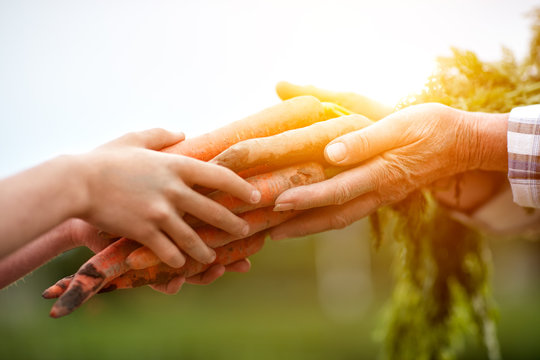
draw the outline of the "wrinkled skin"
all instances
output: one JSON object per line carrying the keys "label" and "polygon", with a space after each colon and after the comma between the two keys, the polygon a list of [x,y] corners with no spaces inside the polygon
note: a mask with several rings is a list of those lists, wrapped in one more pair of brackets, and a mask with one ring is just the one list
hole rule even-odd
{"label": "wrinkled skin", "polygon": [[[333,229],[340,229],[370,214],[380,207],[400,201],[413,191],[426,187],[433,187],[435,195],[445,205],[458,210],[470,210],[490,199],[501,178],[485,170],[505,171],[505,160],[506,144],[499,144],[502,132],[506,136],[504,115],[494,115],[498,127],[496,136],[487,140],[478,133],[483,128],[483,116],[454,109],[438,104],[422,104],[407,108],[389,115],[364,129],[345,135],[330,142],[325,149],[326,160],[332,165],[354,167],[324,182],[291,189],[283,193],[276,201],[276,211],[291,209],[299,210],[310,209],[304,214],[272,229],[270,235],[274,240],[311,234]],[[460,192],[449,191],[448,187],[455,182],[456,173],[461,176]],[[334,93],[337,99],[341,93]],[[477,191],[483,188],[491,191]]]}

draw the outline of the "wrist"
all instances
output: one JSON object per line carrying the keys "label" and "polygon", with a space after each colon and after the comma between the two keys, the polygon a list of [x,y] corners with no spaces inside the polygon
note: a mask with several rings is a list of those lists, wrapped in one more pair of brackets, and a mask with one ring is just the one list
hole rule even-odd
{"label": "wrist", "polygon": [[63,155],[57,158],[57,160],[62,166],[66,168],[64,180],[64,190],[69,203],[67,206],[70,210],[69,213],[69,217],[79,217],[86,213],[89,206],[88,185],[88,170],[84,160],[84,157],[80,155]]}
{"label": "wrist", "polygon": [[78,246],[74,241],[72,221],[75,219],[70,219],[57,226],[47,233],[43,235],[44,241],[47,243],[50,250],[52,252],[52,256],[56,256],[62,253],[72,249]]}
{"label": "wrist", "polygon": [[471,154],[469,166],[469,170],[503,171],[507,171],[508,167],[507,135],[508,121],[508,114],[493,114],[478,112],[466,112],[466,116],[472,125],[471,140],[470,144]]}

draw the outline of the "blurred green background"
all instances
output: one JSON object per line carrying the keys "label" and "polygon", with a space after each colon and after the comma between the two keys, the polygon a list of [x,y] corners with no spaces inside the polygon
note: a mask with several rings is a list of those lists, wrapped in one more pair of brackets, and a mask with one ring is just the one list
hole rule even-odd
{"label": "blurred green background", "polygon": [[[52,301],[42,299],[40,295],[43,289],[65,275],[74,272],[90,254],[86,249],[79,249],[61,256],[18,283],[0,291],[0,359],[319,359],[375,359],[379,354],[378,330],[392,286],[392,267],[391,244],[387,243],[375,253],[371,248],[367,225],[362,221],[344,230],[330,232],[307,238],[274,242],[268,240],[263,251],[252,258],[253,267],[249,274],[228,273],[212,285],[204,286],[187,285],[175,296],[164,295],[147,288],[124,290],[97,296],[69,316],[57,320],[47,317]],[[490,239],[494,262],[494,291],[500,309],[499,334],[504,359],[531,359],[540,357],[540,285],[540,243],[518,239]],[[475,359],[482,355],[476,343],[467,343],[459,359]]]}

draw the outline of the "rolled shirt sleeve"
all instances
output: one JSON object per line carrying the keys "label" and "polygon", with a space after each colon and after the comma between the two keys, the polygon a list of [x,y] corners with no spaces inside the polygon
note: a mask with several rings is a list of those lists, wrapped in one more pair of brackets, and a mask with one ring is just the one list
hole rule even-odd
{"label": "rolled shirt sleeve", "polygon": [[540,104],[515,108],[510,113],[508,125],[508,176],[512,191],[514,202],[523,207],[540,208]]}

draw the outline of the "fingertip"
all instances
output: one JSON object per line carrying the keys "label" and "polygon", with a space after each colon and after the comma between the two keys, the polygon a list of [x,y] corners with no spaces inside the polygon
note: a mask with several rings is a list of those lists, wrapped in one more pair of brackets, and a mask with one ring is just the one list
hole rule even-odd
{"label": "fingertip", "polygon": [[181,289],[186,280],[187,279],[183,276],[179,276],[177,277],[172,279],[167,285],[167,292],[170,294],[174,294],[178,293]]}
{"label": "fingertip", "polygon": [[292,210],[294,209],[294,205],[290,203],[282,202],[280,203],[276,203],[273,209],[273,211],[279,212],[284,211]]}
{"label": "fingertip", "polygon": [[173,135],[175,136],[176,140],[180,141],[185,140],[185,136],[186,137],[184,132],[174,132]]}
{"label": "fingertip", "polygon": [[292,203],[293,197],[294,199],[294,194],[297,189],[295,188],[296,189],[291,189],[287,190],[282,193],[276,198],[275,202],[276,206],[277,204]]}
{"label": "fingertip", "polygon": [[279,211],[298,210],[297,205],[298,207],[298,199],[303,197],[298,195],[302,192],[301,186],[300,187],[287,190],[281,194],[276,198],[274,207],[273,211]]}
{"label": "fingertip", "polygon": [[226,266],[226,270],[229,271],[241,273],[246,273],[250,271],[251,265],[250,261],[248,259],[244,259],[231,264]]}
{"label": "fingertip", "polygon": [[284,233],[271,231],[270,230],[269,235],[270,239],[273,241],[279,241],[285,239],[286,237]]}
{"label": "fingertip", "polygon": [[332,164],[336,165],[340,165],[346,160],[348,152],[346,145],[342,142],[335,142],[328,144],[325,148],[324,154],[327,161]]}
{"label": "fingertip", "polygon": [[155,150],[162,150],[162,149],[175,144],[185,139],[184,133],[180,132],[172,132],[165,129],[159,128],[154,128],[152,129],[146,130],[139,133],[138,138],[141,142],[141,145],[148,149]]}
{"label": "fingertip", "polygon": [[216,279],[217,278],[223,275],[226,271],[226,267],[224,265],[220,264],[215,264],[217,265],[214,271],[215,271],[214,274],[216,275]]}
{"label": "fingertip", "polygon": [[180,251],[178,251],[173,255],[166,258],[168,259],[162,259],[166,264],[174,268],[179,268],[183,266],[185,264],[186,260],[185,258]]}
{"label": "fingertip", "polygon": [[215,260],[217,256],[215,251],[212,249],[208,247],[207,248],[207,254],[205,257],[205,262],[203,263],[209,264],[213,263]]}
{"label": "fingertip", "polygon": [[250,226],[248,222],[240,218],[236,215],[234,215],[238,220],[239,222],[237,226],[236,223],[233,229],[231,226],[231,228],[228,232],[233,235],[243,237],[241,238],[248,236],[250,231]]}
{"label": "fingertip", "polygon": [[254,189],[251,194],[250,200],[252,204],[256,204],[260,202],[262,196],[260,192],[261,191]]}
{"label": "fingertip", "polygon": [[248,235],[250,231],[250,227],[249,223],[245,222],[245,224],[242,228],[241,233],[240,235],[242,236],[246,236]]}

